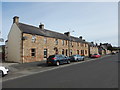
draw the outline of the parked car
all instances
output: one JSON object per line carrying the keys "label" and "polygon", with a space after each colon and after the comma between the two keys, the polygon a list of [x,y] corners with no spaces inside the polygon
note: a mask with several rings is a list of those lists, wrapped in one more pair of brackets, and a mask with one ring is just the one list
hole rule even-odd
{"label": "parked car", "polygon": [[73,55],[69,57],[70,61],[84,61],[84,56],[77,55]]}
{"label": "parked car", "polygon": [[46,61],[47,65],[55,65],[59,66],[61,64],[68,63],[69,65],[70,61],[68,58],[69,57],[65,57],[67,56],[56,54],[58,55],[52,55],[47,58],[47,63]]}
{"label": "parked car", "polygon": [[113,55],[115,55],[115,52],[110,53]]}
{"label": "parked car", "polygon": [[2,77],[8,74],[9,69],[3,66],[0,66],[0,74]]}
{"label": "parked car", "polygon": [[102,56],[99,54],[94,54],[90,56],[92,57],[90,58],[98,58]]}

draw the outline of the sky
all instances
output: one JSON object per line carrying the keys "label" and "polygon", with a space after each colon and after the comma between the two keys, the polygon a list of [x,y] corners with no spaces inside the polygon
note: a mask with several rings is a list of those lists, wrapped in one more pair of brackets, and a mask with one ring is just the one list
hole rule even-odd
{"label": "sky", "polygon": [[2,2],[2,33],[1,37],[2,37],[6,40],[7,40],[7,36],[10,30],[11,26],[13,22],[13,17],[18,15],[20,22],[38,27],[40,23],[43,23],[44,24],[46,29],[58,32],[63,33],[68,31],[71,32],[71,35],[77,37],[82,36],[83,38],[84,39],[89,42],[102,43],[110,43],[114,46],[117,46],[118,44],[118,3],[116,2]]}

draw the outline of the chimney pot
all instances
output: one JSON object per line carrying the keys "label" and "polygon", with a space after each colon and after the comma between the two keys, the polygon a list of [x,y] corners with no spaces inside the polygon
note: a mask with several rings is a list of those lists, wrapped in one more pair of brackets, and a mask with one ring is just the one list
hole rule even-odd
{"label": "chimney pot", "polygon": [[39,28],[43,30],[44,30],[44,24],[40,23]]}
{"label": "chimney pot", "polygon": [[68,36],[70,36],[70,32],[65,32],[64,34]]}
{"label": "chimney pot", "polygon": [[90,42],[93,44],[94,44],[94,42]]}
{"label": "chimney pot", "polygon": [[97,42],[96,45],[97,46],[98,46]]}
{"label": "chimney pot", "polygon": [[19,17],[18,16],[14,16],[13,19],[13,23],[14,23],[18,24],[19,22]]}
{"label": "chimney pot", "polygon": [[78,37],[81,39],[82,39],[82,36]]}
{"label": "chimney pot", "polygon": [[82,40],[85,41],[85,39]]}
{"label": "chimney pot", "polygon": [[100,47],[102,44],[103,43],[100,43]]}

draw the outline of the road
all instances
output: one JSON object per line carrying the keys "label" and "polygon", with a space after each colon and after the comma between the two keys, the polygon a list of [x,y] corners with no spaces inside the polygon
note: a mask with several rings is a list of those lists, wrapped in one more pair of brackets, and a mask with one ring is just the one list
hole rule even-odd
{"label": "road", "polygon": [[3,84],[3,88],[118,88],[118,56],[116,55],[112,55],[110,56],[106,56],[108,57],[101,58],[87,62],[79,63],[74,65],[66,66],[68,67],[63,67],[44,72],[31,75],[15,79],[11,80],[4,81]]}

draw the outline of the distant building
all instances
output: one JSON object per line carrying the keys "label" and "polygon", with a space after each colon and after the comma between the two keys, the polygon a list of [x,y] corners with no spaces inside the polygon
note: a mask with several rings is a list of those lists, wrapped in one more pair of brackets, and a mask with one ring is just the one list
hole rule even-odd
{"label": "distant building", "polygon": [[100,43],[99,48],[99,53],[102,55],[110,54],[112,52],[107,48],[111,46],[112,48],[112,45],[107,43],[101,44],[103,43]]}
{"label": "distant building", "polygon": [[89,45],[89,56],[93,55],[94,54],[99,54],[98,49],[98,45],[93,43],[94,42],[90,42],[88,43]]}
{"label": "distant building", "polygon": [[6,61],[10,61],[22,63],[28,62],[32,62],[37,61],[46,60],[46,59],[49,55],[58,54],[62,54],[68,56],[75,54],[83,55],[84,56],[88,56],[88,44],[84,39],[83,41],[82,37],[79,38],[71,36],[69,32],[63,33],[65,34],[60,33],[45,29],[44,26],[44,24],[40,24],[39,27],[37,27],[25,24],[19,22],[19,17],[15,16],[13,19],[13,24],[10,31],[8,35],[8,40],[6,42],[6,56],[5,54]]}

